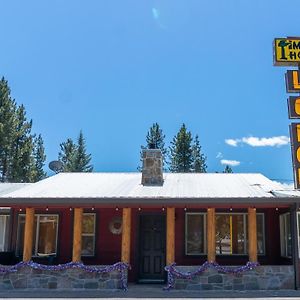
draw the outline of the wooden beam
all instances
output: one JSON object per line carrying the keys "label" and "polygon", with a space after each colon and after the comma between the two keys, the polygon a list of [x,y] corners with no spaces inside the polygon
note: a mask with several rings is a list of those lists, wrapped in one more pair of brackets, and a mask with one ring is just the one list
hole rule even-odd
{"label": "wooden beam", "polygon": [[248,245],[249,261],[252,262],[257,262],[257,232],[256,213],[256,209],[254,208],[248,208],[248,233],[249,241]]}
{"label": "wooden beam", "polygon": [[121,261],[126,263],[130,263],[130,257],[131,237],[131,208],[123,208],[122,223],[122,237],[121,256]]}
{"label": "wooden beam", "polygon": [[24,238],[23,257],[23,261],[26,262],[30,261],[32,257],[33,245],[34,222],[35,212],[34,208],[26,208],[25,225]]}
{"label": "wooden beam", "polygon": [[214,262],[216,259],[216,248],[215,225],[215,208],[208,208],[207,211],[207,251],[208,255],[207,256],[207,260],[210,262]]}
{"label": "wooden beam", "polygon": [[175,262],[175,208],[167,207],[167,224],[166,243],[166,265],[169,265]]}
{"label": "wooden beam", "polygon": [[82,240],[82,226],[83,212],[83,208],[75,208],[74,211],[74,216],[73,235],[73,245],[72,262],[80,262],[81,260]]}

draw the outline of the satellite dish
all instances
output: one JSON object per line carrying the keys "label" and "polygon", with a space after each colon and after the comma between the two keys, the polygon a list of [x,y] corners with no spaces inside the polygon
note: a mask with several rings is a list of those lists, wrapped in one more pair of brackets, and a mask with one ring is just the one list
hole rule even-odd
{"label": "satellite dish", "polygon": [[60,161],[51,161],[49,164],[49,168],[56,173],[62,172],[63,170],[63,163]]}

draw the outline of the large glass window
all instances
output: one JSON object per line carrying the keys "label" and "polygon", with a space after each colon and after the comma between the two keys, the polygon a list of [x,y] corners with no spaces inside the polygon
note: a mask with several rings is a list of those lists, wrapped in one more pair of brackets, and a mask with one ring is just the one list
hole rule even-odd
{"label": "large glass window", "polygon": [[[216,255],[231,255],[235,254],[240,255],[248,255],[248,218],[247,213],[216,213]],[[186,213],[185,238],[186,236],[185,251],[186,255],[200,255],[206,253],[206,213]],[[264,213],[257,213],[256,217],[257,221],[257,254],[265,254],[265,242]]]}
{"label": "large glass window", "polygon": [[95,228],[96,214],[94,213],[85,213],[83,214],[82,235],[82,256],[94,256],[95,252]]}
{"label": "large glass window", "polygon": [[290,213],[287,213],[280,215],[280,234],[281,252],[281,256],[287,257],[291,257],[292,255],[292,247],[291,232],[290,217]]}
{"label": "large glass window", "polygon": [[[58,215],[35,215],[34,229],[33,240],[33,251],[32,255],[37,256],[41,256],[56,255],[57,251],[57,246],[58,224]],[[24,238],[25,222],[25,215],[19,215],[18,222],[18,226],[17,243],[16,252],[20,257],[23,253]]]}
{"label": "large glass window", "polygon": [[216,214],[216,254],[247,254],[247,243],[246,238],[247,234],[246,225],[246,214]]}
{"label": "large glass window", "polygon": [[[227,255],[238,254],[243,255],[248,254],[248,217],[246,213],[233,213],[229,214],[225,213],[216,214],[216,254],[223,255]],[[257,213],[256,217],[257,221],[257,254],[265,254],[264,225],[264,214]]]}
{"label": "large glass window", "polygon": [[7,251],[8,249],[9,229],[9,219],[10,219],[9,215],[0,215],[0,251]]}
{"label": "large glass window", "polygon": [[186,227],[185,225],[186,231],[186,238],[185,249],[186,255],[197,255],[204,254],[206,251],[206,215],[203,213],[187,213],[186,216]]}

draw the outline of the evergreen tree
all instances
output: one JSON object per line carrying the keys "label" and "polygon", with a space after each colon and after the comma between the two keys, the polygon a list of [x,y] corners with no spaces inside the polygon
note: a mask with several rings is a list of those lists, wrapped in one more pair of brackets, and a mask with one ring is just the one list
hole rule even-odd
{"label": "evergreen tree", "polygon": [[33,175],[34,169],[33,144],[33,136],[31,135],[32,121],[27,121],[25,109],[23,105],[22,105],[17,108],[16,113],[16,119],[15,134],[14,139],[12,145],[12,156],[11,169],[9,177],[9,182],[33,182],[34,173]]}
{"label": "evergreen tree", "polygon": [[171,143],[170,150],[170,168],[169,166],[170,171],[175,173],[182,172],[186,173],[188,172],[192,172],[193,166],[193,158],[192,137],[191,132],[187,131],[185,124],[183,124],[177,134],[173,139]]}
{"label": "evergreen tree", "polygon": [[224,170],[223,173],[233,173],[233,172],[232,168],[228,165],[226,165]]}
{"label": "evergreen tree", "polygon": [[8,181],[9,174],[10,170],[12,155],[12,146],[15,136],[15,130],[16,119],[15,121],[16,105],[15,100],[11,98],[10,93],[10,89],[6,80],[2,77],[0,84],[0,181],[3,182]]}
{"label": "evergreen tree", "polygon": [[206,173],[207,168],[206,161],[206,157],[205,155],[201,153],[201,148],[198,135],[196,135],[194,141],[194,143],[192,147],[192,172],[199,173]]}
{"label": "evergreen tree", "polygon": [[35,137],[34,142],[34,149],[33,153],[34,157],[34,170],[33,181],[35,182],[43,179],[46,178],[46,174],[43,168],[45,164],[46,157],[45,152],[43,140],[40,134],[38,137]]}
{"label": "evergreen tree", "polygon": [[5,182],[31,182],[35,181],[35,176],[36,172],[35,169],[34,141],[34,136],[31,132],[32,126],[32,120],[27,120],[25,108],[23,105],[18,106],[10,94],[10,89],[6,80],[3,77],[0,82],[0,181]]}
{"label": "evergreen tree", "polygon": [[84,139],[82,131],[80,131],[78,139],[78,143],[75,156],[75,172],[92,172],[94,166],[90,165],[91,158],[91,154],[87,154],[86,151],[85,139]]}
{"label": "evergreen tree", "polygon": [[71,138],[68,138],[66,142],[61,143],[60,146],[61,151],[60,151],[58,156],[58,160],[62,162],[64,167],[63,168],[63,172],[74,172],[75,168],[75,160],[76,146]]}
{"label": "evergreen tree", "polygon": [[[163,132],[158,123],[153,123],[148,132],[147,131],[146,142],[146,146],[141,146],[141,152],[140,150],[141,159],[140,159],[142,164],[143,159],[142,157],[142,153],[144,149],[150,149],[152,148],[161,150],[163,158],[163,164],[166,165],[167,163],[166,158],[167,160],[167,149],[165,146],[165,141],[164,143],[165,136]],[[137,169],[141,170],[141,166]]]}
{"label": "evergreen tree", "polygon": [[85,139],[81,130],[78,137],[78,144],[75,144],[71,138],[68,138],[67,141],[60,144],[61,151],[59,152],[58,159],[62,162],[64,167],[62,172],[92,172],[93,168],[90,164],[91,158],[91,154],[86,154],[86,150]]}

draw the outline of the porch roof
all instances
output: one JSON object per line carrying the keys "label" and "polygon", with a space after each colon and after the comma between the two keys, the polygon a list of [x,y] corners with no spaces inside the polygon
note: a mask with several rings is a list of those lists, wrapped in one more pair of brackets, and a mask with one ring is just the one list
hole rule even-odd
{"label": "porch roof", "polygon": [[286,193],[284,186],[279,183],[270,180],[261,174],[249,174],[197,173],[164,173],[164,182],[162,186],[143,186],[141,183],[141,173],[60,173],[39,182],[30,185],[16,191],[6,193],[5,195],[0,195],[0,203],[22,203],[21,201],[28,203],[46,202],[59,204],[70,203],[93,203],[97,204],[113,202],[127,203],[136,203],[142,199],[150,202],[160,202],[156,200],[168,200],[174,203],[180,203],[180,201],[190,201],[191,203],[208,202],[232,202],[234,198],[238,202],[250,202],[255,200],[264,199],[268,202],[278,199],[289,198],[300,198],[300,193],[294,190],[293,194]]}

